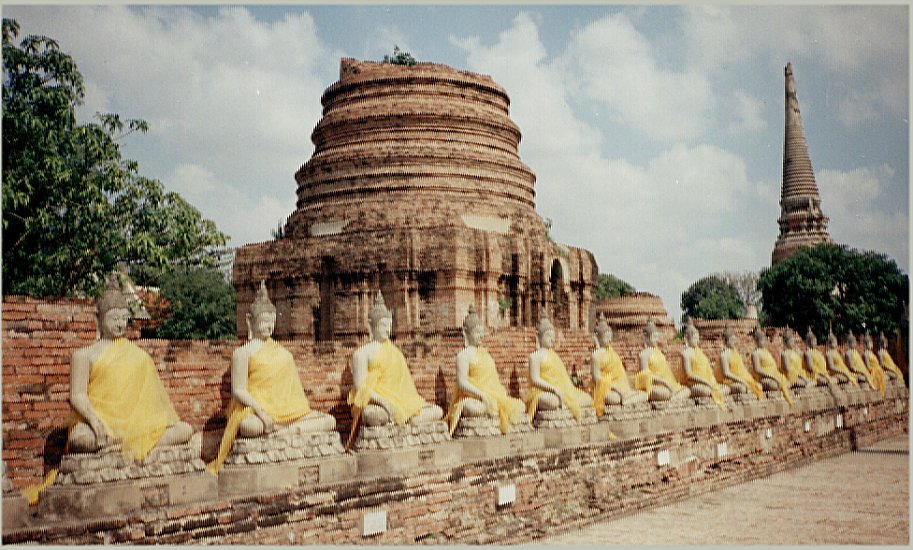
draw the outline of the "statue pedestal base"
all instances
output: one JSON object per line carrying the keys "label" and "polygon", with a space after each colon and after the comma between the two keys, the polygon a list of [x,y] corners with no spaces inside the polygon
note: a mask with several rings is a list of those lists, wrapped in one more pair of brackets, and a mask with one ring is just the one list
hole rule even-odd
{"label": "statue pedestal base", "polygon": [[226,497],[259,493],[271,491],[281,491],[334,483],[351,479],[356,476],[358,470],[356,457],[348,454],[342,454],[335,456],[327,456],[316,459],[254,465],[225,465],[218,475],[218,489],[220,497]]}
{"label": "statue pedestal base", "polygon": [[28,523],[29,515],[29,507],[26,497],[17,493],[8,495],[4,495],[2,501],[2,528],[4,533],[11,530],[23,527]]}
{"label": "statue pedestal base", "polygon": [[462,444],[454,441],[442,441],[444,442],[387,450],[362,450],[354,453],[357,460],[359,476],[371,477],[405,473],[413,473],[417,470],[449,466],[459,463],[462,459]]}
{"label": "statue pedestal base", "polygon": [[[452,436],[454,439],[461,438],[474,438],[499,437],[503,435],[500,428],[500,420],[496,417],[474,417],[462,415],[459,420],[458,424]],[[529,433],[534,431],[531,424],[524,418],[524,420],[509,427],[508,434]]]}
{"label": "statue pedestal base", "polygon": [[481,437],[461,438],[457,440],[462,446],[462,455],[464,460],[471,460],[490,459],[516,455],[543,449],[545,445],[544,435],[540,432],[529,432],[525,433],[518,433],[488,437]]}
{"label": "statue pedestal base", "polygon": [[363,425],[359,427],[353,449],[358,452],[366,450],[392,450],[445,442],[450,440],[448,424],[441,420],[440,420],[402,426],[392,423],[386,425],[369,427]]}
{"label": "statue pedestal base", "polygon": [[132,480],[115,483],[76,484],[62,485],[54,484],[41,493],[39,504],[40,517],[58,520],[69,519],[80,519],[110,516],[120,516],[136,510],[165,507],[213,499],[218,493],[218,484],[216,476],[204,472],[179,475]]}
{"label": "statue pedestal base", "polygon": [[[574,427],[543,429],[539,431],[543,435],[545,448],[562,448],[573,447],[595,443],[605,443],[611,439],[609,434],[615,432],[609,428],[608,422],[599,422],[599,423],[587,425],[578,425]],[[615,434],[617,438],[619,434]]]}
{"label": "statue pedestal base", "polygon": [[225,466],[281,464],[291,461],[316,459],[341,455],[345,452],[338,431],[301,432],[293,425],[260,437],[246,438],[237,437],[234,442],[231,451],[225,461]]}

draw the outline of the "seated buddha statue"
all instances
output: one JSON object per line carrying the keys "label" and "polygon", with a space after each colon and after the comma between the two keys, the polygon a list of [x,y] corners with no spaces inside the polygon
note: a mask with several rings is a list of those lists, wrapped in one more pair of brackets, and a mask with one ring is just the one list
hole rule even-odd
{"label": "seated buddha statue", "polygon": [[852,331],[849,331],[846,340],[846,349],[844,353],[845,363],[849,368],[851,372],[857,376],[857,380],[861,383],[866,383],[870,389],[879,389],[873,373],[869,372],[863,359],[856,347],[857,343],[855,336]]}
{"label": "seated buddha statue", "polygon": [[606,405],[615,406],[646,402],[648,398],[646,392],[634,389],[631,385],[620,357],[611,345],[613,333],[603,314],[601,314],[595,330],[597,346],[591,357],[591,365],[593,378],[592,387],[593,401],[597,416],[602,416]]}
{"label": "seated buddha statue", "polygon": [[94,452],[114,443],[120,443],[124,453],[141,462],[156,445],[175,445],[188,442],[193,435],[192,427],[179,419],[149,354],[124,337],[130,315],[129,307],[115,276],[111,277],[103,294],[97,304],[100,339],[89,346],[76,350],[71,358],[70,401],[74,412],[67,442],[67,450],[75,452]]}
{"label": "seated buddha statue", "polygon": [[690,396],[690,390],[678,382],[667,361],[665,356],[659,348],[660,333],[651,317],[647,322],[643,331],[644,343],[644,349],[639,353],[640,370],[635,377],[635,387],[649,394],[649,401],[664,401],[684,399]]}
{"label": "seated buddha statue", "polygon": [[857,348],[857,339],[851,330],[847,335],[847,347],[845,352],[846,362],[852,372],[857,374],[859,381],[862,382],[864,378],[870,389],[878,390],[883,396],[885,391],[884,380],[884,373],[877,361],[875,362],[876,370],[870,370],[866,361]]}
{"label": "seated buddha statue", "polygon": [[217,456],[207,467],[210,472],[218,474],[232,447],[236,438],[255,438],[267,435],[281,428],[291,427],[300,432],[328,432],[335,429],[335,418],[327,414],[312,410],[305,394],[293,356],[287,349],[271,338],[275,327],[276,309],[269,299],[265,284],[262,282],[246,316],[248,331],[248,342],[233,351],[231,365],[231,400],[226,415],[227,421]]}
{"label": "seated buddha statue", "polygon": [[751,391],[760,399],[764,397],[764,391],[762,386],[752,375],[745,366],[742,356],[737,347],[737,338],[731,327],[727,327],[724,336],[724,347],[720,355],[720,363],[723,382],[729,386],[732,394],[739,395],[744,395]]}
{"label": "seated buddha statue", "polygon": [[882,332],[879,337],[879,341],[878,358],[887,376],[896,383],[903,385],[904,383],[904,377],[902,372],[893,360],[888,350],[889,346],[887,336]]}
{"label": "seated buddha statue", "polygon": [[825,355],[827,363],[828,371],[835,380],[842,384],[848,383],[854,386],[858,386],[858,382],[857,375],[849,369],[839,351],[837,338],[833,333],[829,333],[827,343],[827,349]]}
{"label": "seated buddha statue", "polygon": [[347,447],[351,446],[356,430],[361,423],[368,427],[381,426],[392,424],[402,426],[442,420],[443,411],[438,405],[427,403],[418,393],[402,352],[390,340],[392,325],[392,313],[385,305],[382,294],[378,291],[373,307],[368,315],[369,342],[358,348],[353,354],[351,364],[354,386],[348,395],[347,402],[352,408],[353,423]]}
{"label": "seated buddha statue", "polygon": [[[827,362],[822,352],[817,347],[817,340],[815,335],[810,326],[807,331],[805,339],[806,343],[806,350],[804,356],[806,372],[809,374],[810,380],[812,380],[817,384],[827,384],[831,382],[831,378],[828,372]],[[846,378],[843,383],[847,382]]]}
{"label": "seated buddha statue", "polygon": [[755,345],[755,349],[751,353],[752,364],[754,373],[758,378],[763,388],[768,391],[780,391],[788,403],[792,406],[793,400],[789,387],[789,381],[779,369],[773,356],[767,348],[768,342],[766,334],[760,326],[756,326],[753,333]]}
{"label": "seated buddha statue", "polygon": [[510,397],[501,382],[493,359],[482,343],[485,333],[485,326],[475,311],[471,304],[462,326],[465,346],[456,356],[456,375],[457,391],[448,410],[449,430],[452,436],[457,427],[461,417],[491,418],[498,419],[501,433],[507,434],[511,426],[520,423],[528,423],[525,404],[519,399]]}
{"label": "seated buddha statue", "polygon": [[803,357],[796,348],[796,339],[792,330],[787,327],[784,332],[783,336],[784,342],[784,347],[781,353],[781,364],[785,375],[789,383],[790,388],[795,389],[799,389],[809,387],[815,385],[815,378],[803,367]]}
{"label": "seated buddha statue", "polygon": [[725,409],[724,396],[729,394],[730,390],[728,386],[720,384],[717,380],[709,360],[699,346],[700,337],[698,329],[694,325],[690,317],[684,330],[685,344],[682,353],[683,368],[692,397],[711,397],[721,409]]}
{"label": "seated buddha statue", "polygon": [[870,334],[866,332],[863,339],[864,351],[863,359],[869,372],[872,373],[880,392],[884,397],[886,385],[890,379],[886,371],[880,363],[873,349],[874,345]]}
{"label": "seated buddha statue", "polygon": [[542,317],[537,327],[537,349],[528,356],[530,391],[524,396],[530,421],[534,419],[537,411],[567,409],[579,423],[583,420],[583,408],[593,407],[593,401],[591,396],[574,385],[563,362],[554,350],[555,330],[548,318]]}

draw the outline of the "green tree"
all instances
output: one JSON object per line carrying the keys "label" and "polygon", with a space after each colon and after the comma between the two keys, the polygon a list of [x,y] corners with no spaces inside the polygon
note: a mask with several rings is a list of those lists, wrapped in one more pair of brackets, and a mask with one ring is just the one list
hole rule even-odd
{"label": "green tree", "polygon": [[139,176],[137,162],[122,158],[118,141],[130,133],[147,131],[149,125],[141,120],[122,120],[118,114],[96,114],[97,122],[77,124],[76,109],[84,97],[83,81],[74,60],[50,37],[28,35],[17,45],[19,26],[15,20],[3,19],[3,186],[2,190],[3,264],[2,282],[5,293],[39,296],[61,296],[97,292],[106,273],[123,264],[137,284],[152,284],[175,265],[216,265],[215,247],[224,245],[228,238],[176,193],[166,193],[160,182]]}
{"label": "green tree", "polygon": [[689,317],[705,319],[734,319],[741,318],[744,314],[744,308],[741,296],[735,286],[715,274],[702,278],[691,285],[681,296],[682,318],[683,322]]}
{"label": "green tree", "polygon": [[850,330],[859,332],[863,330],[892,332],[899,327],[909,287],[909,279],[894,261],[881,254],[869,251],[863,252],[842,245],[825,244],[814,247],[802,248],[793,255],[762,272],[758,283],[770,324],[778,326],[789,325],[802,333],[810,327],[820,336],[826,335],[830,328],[838,335]]}
{"label": "green tree", "polygon": [[396,65],[413,66],[418,62],[416,60],[410,53],[401,51],[398,45],[394,45],[393,56],[385,55],[382,62]]}
{"label": "green tree", "polygon": [[595,296],[597,300],[608,298],[624,296],[635,292],[635,288],[628,283],[610,274],[599,273],[598,280]]}
{"label": "green tree", "polygon": [[177,269],[162,277],[161,296],[168,302],[166,316],[156,335],[161,338],[172,339],[219,339],[234,338],[236,328],[235,311],[236,301],[234,288],[218,271],[210,268]]}

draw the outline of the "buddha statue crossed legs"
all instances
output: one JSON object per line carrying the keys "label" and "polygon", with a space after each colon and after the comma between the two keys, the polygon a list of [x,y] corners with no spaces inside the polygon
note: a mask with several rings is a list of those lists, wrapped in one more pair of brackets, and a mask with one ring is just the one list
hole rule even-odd
{"label": "buddha statue crossed legs", "polygon": [[592,389],[594,406],[597,416],[602,416],[606,405],[612,406],[627,405],[646,402],[648,398],[646,392],[634,389],[630,383],[622,361],[611,345],[613,333],[603,314],[601,314],[596,329],[597,348],[592,355],[591,364],[593,379]]}
{"label": "buddha statue crossed legs", "polygon": [[767,391],[780,391],[789,404],[793,405],[793,399],[789,389],[790,384],[788,379],[779,370],[773,356],[767,348],[768,341],[765,333],[760,326],[756,326],[754,332],[755,349],[751,354],[753,370],[758,377],[763,388]]}
{"label": "buddha statue crossed legs", "polygon": [[699,346],[700,336],[690,317],[684,331],[685,346],[682,352],[683,369],[691,392],[691,397],[711,397],[721,409],[725,409],[724,396],[730,393],[729,387],[723,384],[719,384],[715,376],[709,360]]}
{"label": "buddha statue crossed legs", "polygon": [[647,322],[644,331],[644,349],[639,353],[640,371],[635,377],[635,388],[644,391],[649,395],[649,401],[664,401],[684,399],[690,396],[690,389],[680,384],[669,366],[665,356],[659,348],[660,333],[651,317]]}
{"label": "buddha statue crossed legs", "polygon": [[[312,410],[305,394],[293,356],[286,348],[272,339],[276,318],[276,307],[270,302],[264,282],[262,282],[246,317],[250,341],[234,350],[231,365],[231,388],[232,398],[227,413],[227,423],[216,459],[206,467],[213,473],[218,473],[232,450],[237,437],[241,439],[266,437],[278,430],[289,430],[300,433],[327,432],[332,447],[339,447],[338,435],[335,431],[335,417]],[[296,454],[285,459],[302,458]]]}
{"label": "buddha statue crossed legs", "polygon": [[501,434],[507,434],[513,425],[522,424],[529,426],[525,404],[519,399],[510,397],[500,381],[494,361],[486,348],[481,345],[485,332],[485,326],[471,305],[462,326],[465,346],[456,356],[456,376],[457,390],[448,412],[450,435],[456,430],[461,418],[497,419]]}
{"label": "buddha statue crossed legs", "polygon": [[352,408],[353,424],[347,447],[351,445],[359,424],[369,427],[393,425],[402,427],[408,424],[420,424],[442,420],[443,412],[439,406],[427,403],[418,393],[402,352],[390,340],[392,325],[392,313],[385,305],[382,295],[378,292],[374,305],[368,316],[368,326],[371,340],[360,347],[353,353],[351,365],[353,376],[354,388],[350,391],[347,401]]}

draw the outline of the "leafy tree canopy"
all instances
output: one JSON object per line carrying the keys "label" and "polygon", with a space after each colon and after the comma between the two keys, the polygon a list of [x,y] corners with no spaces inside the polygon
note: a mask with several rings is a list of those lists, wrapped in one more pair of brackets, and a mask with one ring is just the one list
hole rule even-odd
{"label": "leafy tree canopy", "polygon": [[598,277],[598,282],[595,294],[597,300],[608,298],[624,296],[635,292],[635,288],[628,283],[610,274],[604,274],[600,273]]}
{"label": "leafy tree canopy", "polygon": [[717,275],[711,275],[700,279],[691,285],[682,295],[681,299],[682,317],[683,321],[690,317],[704,319],[738,319],[744,315],[744,308],[742,298],[737,288]]}
{"label": "leafy tree canopy", "polygon": [[789,325],[803,333],[810,327],[820,336],[826,335],[830,328],[839,335],[849,330],[860,332],[864,330],[889,332],[898,329],[904,310],[904,301],[908,295],[909,279],[900,269],[896,263],[883,254],[859,251],[842,245],[824,244],[809,248],[802,248],[790,257],[763,271],[758,282],[770,323],[779,326]]}
{"label": "leafy tree canopy", "polygon": [[398,45],[394,45],[393,55],[384,55],[383,63],[387,63],[397,65],[414,66],[417,62],[416,60],[410,53],[401,51]]}
{"label": "leafy tree canopy", "polygon": [[160,182],[140,176],[137,162],[122,158],[118,141],[128,134],[147,131],[149,125],[143,120],[122,120],[118,114],[96,114],[97,122],[77,124],[75,110],[84,97],[83,80],[74,60],[50,37],[28,35],[17,45],[19,26],[15,20],[2,19],[3,82],[3,186],[2,190],[3,266],[2,280],[5,293],[38,296],[58,296],[97,293],[106,273],[123,264],[137,284],[153,284],[176,265],[217,265],[216,247],[224,246],[228,238],[210,220],[203,219],[199,212],[176,193],[166,192]]}
{"label": "leafy tree canopy", "polygon": [[235,337],[236,322],[235,313],[236,300],[233,286],[216,270],[208,268],[176,269],[163,276],[160,291],[163,297],[169,304],[166,318],[157,330],[157,337],[168,339],[229,339]]}

